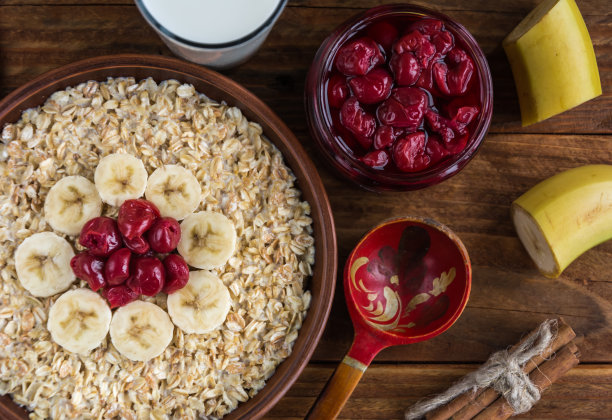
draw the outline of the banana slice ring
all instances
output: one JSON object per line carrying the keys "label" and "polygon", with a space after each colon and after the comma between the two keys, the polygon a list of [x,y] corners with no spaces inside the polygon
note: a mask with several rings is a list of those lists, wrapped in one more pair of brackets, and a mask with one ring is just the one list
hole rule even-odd
{"label": "banana slice ring", "polygon": [[117,309],[114,314],[110,326],[110,334],[113,345],[123,355],[132,361],[146,361],[158,356],[162,353],[171,342],[173,337],[174,327],[167,313],[155,304],[137,300]]}
{"label": "banana slice ring", "polygon": [[84,354],[97,347],[103,342],[108,332],[111,319],[111,313],[110,309],[102,297],[89,289],[82,288],[69,291],[60,296],[50,309],[47,327],[51,334],[52,339],[67,350],[75,353]]}
{"label": "banana slice ring", "polygon": [[70,266],[70,260],[75,255],[71,246],[66,240],[52,232],[41,232],[26,238],[18,247],[15,254],[15,266],[18,278],[23,287],[34,296],[41,297],[49,297],[65,290],[73,283],[76,278]]}
{"label": "banana slice ring", "polygon": [[136,199],[142,196],[146,188],[148,176],[147,172],[142,161],[133,155],[120,153],[114,153],[106,156],[100,160],[94,174],[94,181],[100,196],[105,203],[118,207],[125,201],[129,199]]}
{"label": "banana slice ring", "polygon": [[44,213],[45,219],[54,230],[70,235],[78,235],[86,222],[91,219],[100,216],[102,208],[102,202],[94,184],[86,178],[82,176],[67,176],[58,181],[49,191],[45,200],[44,207]]}
{"label": "banana slice ring", "polygon": [[190,272],[189,281],[185,287],[168,296],[167,302],[168,306],[168,311],[174,323],[185,332],[200,334],[212,331],[223,324],[231,307],[231,299],[228,289],[219,278],[210,272],[202,270]]}
{"label": "banana slice ring", "polygon": [[202,190],[199,182],[192,172],[182,166],[176,165],[166,165],[155,170],[151,175],[148,180],[145,194],[147,199],[156,205],[164,217],[172,217],[180,221],[196,210],[201,201]]}
{"label": "banana slice ring", "polygon": [[178,251],[188,264],[194,267],[204,269],[210,269],[219,267],[225,264],[234,252],[236,245],[236,231],[234,225],[227,217],[220,213],[207,211],[204,211],[188,215],[181,223],[181,238],[177,247]]}

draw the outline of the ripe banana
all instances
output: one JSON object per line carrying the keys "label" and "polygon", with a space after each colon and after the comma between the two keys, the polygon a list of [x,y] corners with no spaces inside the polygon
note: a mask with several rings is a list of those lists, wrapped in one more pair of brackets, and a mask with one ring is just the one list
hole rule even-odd
{"label": "ripe banana", "polygon": [[44,215],[45,219],[54,230],[70,235],[78,235],[86,222],[91,219],[100,216],[102,207],[102,202],[94,184],[83,176],[66,176],[57,182],[49,191],[45,200],[44,207]]}
{"label": "ripe banana", "polygon": [[113,345],[123,355],[133,361],[146,361],[158,356],[162,353],[171,342],[173,337],[174,327],[167,313],[158,306],[152,303],[137,300],[117,309],[114,314],[110,326],[110,334]]}
{"label": "ripe banana", "polygon": [[178,220],[182,220],[188,215],[194,212],[200,203],[202,192],[201,185],[195,176],[187,169],[178,165],[166,165],[155,170],[149,178],[145,193],[147,199],[157,206],[160,211],[162,216],[174,218]]}
{"label": "ripe banana", "polygon": [[114,153],[106,156],[100,160],[94,174],[94,181],[100,196],[104,202],[113,206],[120,206],[125,200],[132,199],[136,199],[142,196],[146,188],[148,176],[147,172],[142,161],[134,156],[129,154]]}
{"label": "ripe banana", "polygon": [[558,277],[571,262],[585,251],[612,237],[612,165],[587,165],[562,172],[541,182],[514,201],[511,207],[511,215],[519,237],[531,257],[542,274],[550,278]]}
{"label": "ripe banana", "polygon": [[228,289],[219,278],[209,271],[190,271],[188,284],[167,297],[168,312],[174,323],[186,333],[203,334],[214,330],[224,322],[231,306],[231,299]]}
{"label": "ripe banana", "polygon": [[34,296],[41,297],[49,297],[65,290],[73,283],[76,278],[70,266],[70,260],[75,254],[70,244],[63,238],[51,232],[41,232],[27,238],[20,244],[15,253],[15,266],[18,278],[23,287]]}
{"label": "ripe banana", "polygon": [[103,342],[108,332],[111,319],[111,310],[102,297],[89,289],[82,288],[69,291],[60,296],[50,309],[47,326],[52,338],[57,344],[74,353],[85,354],[97,347]]}
{"label": "ripe banana", "polygon": [[177,247],[178,251],[188,264],[194,267],[204,269],[210,269],[219,267],[225,264],[234,252],[236,244],[236,231],[232,222],[224,215],[220,213],[207,211],[190,214],[181,223],[181,237]]}
{"label": "ripe banana", "polygon": [[519,98],[523,126],[535,123],[572,108],[601,94],[602,90],[593,46],[581,14],[574,0],[544,0],[503,40],[503,46],[511,66]]}

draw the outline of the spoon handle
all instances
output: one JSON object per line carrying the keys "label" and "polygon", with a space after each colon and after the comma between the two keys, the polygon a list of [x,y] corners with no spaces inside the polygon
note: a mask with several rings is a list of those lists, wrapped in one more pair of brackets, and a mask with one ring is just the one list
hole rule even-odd
{"label": "spoon handle", "polygon": [[337,417],[356,386],[360,380],[367,366],[355,359],[347,355],[338,366],[332,376],[328,381],[323,390],[311,408],[306,418],[310,420],[331,420]]}

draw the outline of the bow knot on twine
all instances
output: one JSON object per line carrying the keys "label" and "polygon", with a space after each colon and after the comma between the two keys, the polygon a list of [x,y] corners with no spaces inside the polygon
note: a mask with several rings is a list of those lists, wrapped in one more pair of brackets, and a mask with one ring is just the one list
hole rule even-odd
{"label": "bow knot on twine", "polygon": [[502,350],[491,355],[485,364],[475,371],[467,375],[461,380],[452,386],[446,391],[430,400],[418,403],[405,412],[405,419],[409,420],[421,418],[428,412],[450,401],[459,395],[467,391],[475,391],[481,388],[492,387],[505,398],[515,414],[527,412],[540,399],[540,391],[531,381],[528,375],[523,372],[524,365],[533,357],[541,354],[550,346],[556,335],[558,327],[557,320],[548,320],[541,324],[536,333],[529,337],[513,351]]}

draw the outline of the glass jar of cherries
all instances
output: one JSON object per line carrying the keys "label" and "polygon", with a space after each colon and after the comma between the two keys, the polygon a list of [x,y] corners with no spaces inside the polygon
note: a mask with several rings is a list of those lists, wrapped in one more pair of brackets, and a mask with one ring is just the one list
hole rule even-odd
{"label": "glass jar of cherries", "polygon": [[308,120],[312,135],[328,160],[346,176],[367,189],[380,190],[410,190],[437,183],[459,171],[474,155],[481,143],[488,128],[492,112],[492,83],[489,67],[478,44],[465,28],[443,15],[417,6],[397,5],[377,7],[355,17],[342,25],[324,41],[317,54],[308,75],[305,95]]}

